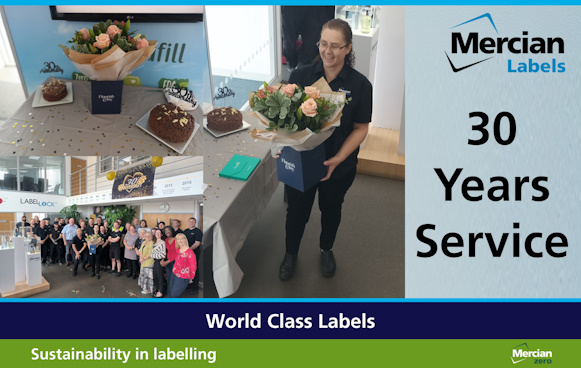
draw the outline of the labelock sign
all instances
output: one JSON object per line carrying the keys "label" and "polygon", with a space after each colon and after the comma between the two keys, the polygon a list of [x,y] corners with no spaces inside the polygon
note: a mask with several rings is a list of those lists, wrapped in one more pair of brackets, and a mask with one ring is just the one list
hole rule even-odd
{"label": "labelock sign", "polygon": [[522,31],[521,34],[513,37],[501,36],[490,13],[486,13],[477,17],[451,27],[451,46],[450,51],[444,51],[453,72],[457,73],[480,64],[502,54],[509,54],[505,70],[509,73],[562,73],[566,71],[565,63],[559,61],[558,57],[565,52],[565,41],[559,37],[544,37],[532,36],[529,31]]}
{"label": "labelock sign", "polygon": [[55,207],[55,202],[47,201],[42,201],[37,199],[25,198],[20,198],[20,203],[24,205],[28,204],[29,205],[35,205],[41,207]]}

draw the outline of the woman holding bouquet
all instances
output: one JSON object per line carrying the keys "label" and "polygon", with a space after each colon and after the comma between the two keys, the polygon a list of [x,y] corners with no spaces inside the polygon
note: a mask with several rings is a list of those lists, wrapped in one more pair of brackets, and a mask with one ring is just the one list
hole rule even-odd
{"label": "woman holding bouquet", "polygon": [[285,185],[288,202],[286,225],[286,253],[279,271],[279,277],[284,280],[290,279],[293,275],[300,243],[310,215],[316,192],[318,191],[319,207],[321,211],[320,260],[322,275],[328,277],[335,274],[336,265],[332,249],[341,220],[341,210],[345,195],[352,184],[356,174],[357,157],[360,145],[367,135],[372,109],[372,86],[368,79],[354,69],[354,56],[352,50],[352,32],[350,26],[343,20],[333,19],[323,25],[320,41],[318,42],[319,54],[314,64],[295,70],[290,77],[289,82],[309,87],[323,76],[333,91],[345,91],[347,99],[351,99],[343,108],[340,126],[336,127],[331,137],[324,142],[327,160],[323,163],[327,168],[327,175],[314,187],[304,192]]}
{"label": "woman holding bouquet", "polygon": [[[89,244],[90,252],[90,261],[92,272],[91,277],[97,276],[97,279],[100,279],[100,267],[102,254],[102,250],[103,250],[102,246],[104,242],[102,238],[99,234],[100,230],[98,225],[95,225],[93,229],[94,233],[88,236],[87,241]],[[93,253],[91,247],[92,245],[96,246]]]}

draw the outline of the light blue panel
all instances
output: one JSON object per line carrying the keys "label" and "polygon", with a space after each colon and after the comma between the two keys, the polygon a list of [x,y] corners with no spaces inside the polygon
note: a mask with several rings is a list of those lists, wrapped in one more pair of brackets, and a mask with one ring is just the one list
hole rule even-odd
{"label": "light blue panel", "polygon": [[[51,20],[49,6],[5,6],[6,15],[27,90],[30,94],[51,75],[39,73],[45,62],[53,61],[63,69],[63,74],[58,73],[54,76],[70,79],[76,70],[58,45],[68,46],[76,30],[93,27],[94,22],[75,22]],[[160,79],[188,79],[189,83],[188,88],[202,99],[204,89],[203,74],[207,66],[207,52],[203,23],[136,23],[131,24],[131,30],[146,35],[148,40],[157,40],[157,47],[152,60],[146,61],[130,74],[140,78],[144,86],[158,87]]]}
{"label": "light blue panel", "polygon": [[[488,7],[410,7],[406,9],[406,286],[406,297],[417,298],[568,298],[581,296],[581,264],[580,239],[581,199],[580,186],[581,134],[580,113],[581,7]],[[548,55],[502,53],[487,61],[457,73],[453,73],[445,53],[451,54],[451,31],[479,32],[480,37],[520,37],[525,30],[532,37],[562,37],[565,42],[565,53]],[[467,257],[467,246],[461,259],[443,256],[441,249],[432,258],[419,258],[416,253],[429,247],[418,240],[416,230],[423,224],[435,224],[437,229],[426,234],[439,243],[446,232],[457,232],[468,242],[468,233],[490,232],[498,242],[503,232],[513,233],[513,222],[520,222],[520,257],[514,259],[511,234],[501,258],[493,258],[485,240],[478,240],[475,258]],[[470,127],[480,121],[467,116],[472,111],[484,111],[493,119],[500,111],[509,111],[515,116],[517,128],[516,139],[510,146],[500,146],[492,139],[483,146],[469,146],[466,140],[479,137]],[[511,183],[510,202],[492,202],[486,198],[479,202],[468,202],[460,193],[461,180],[469,176],[477,176],[483,180],[485,188],[490,187],[490,177],[505,176]],[[514,201],[514,178],[518,176],[547,176],[550,195],[544,202],[533,202],[530,196],[539,194],[529,186],[524,187],[522,201]],[[515,62],[549,62],[554,58],[566,65],[565,73],[508,73],[508,60]],[[553,232],[564,233],[568,239],[569,247],[565,258],[550,258],[544,249],[544,239]],[[449,177],[456,168],[464,168],[450,202],[444,200],[444,188],[433,169],[441,167]],[[524,238],[532,232],[542,232],[543,240],[534,240],[533,250],[545,252],[543,258],[531,258],[524,252]],[[480,53],[472,56],[450,55],[457,67],[488,57]],[[489,12],[498,30],[498,36],[486,18],[455,28],[451,27]]]}

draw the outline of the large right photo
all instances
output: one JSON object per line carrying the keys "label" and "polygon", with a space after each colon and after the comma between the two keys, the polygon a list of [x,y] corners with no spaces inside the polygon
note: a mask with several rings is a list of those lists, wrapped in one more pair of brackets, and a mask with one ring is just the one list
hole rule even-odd
{"label": "large right photo", "polygon": [[248,6],[232,7],[206,6],[207,32],[213,99],[204,108],[204,297],[266,298],[405,298],[404,220],[405,212],[405,66],[405,10],[398,6]]}

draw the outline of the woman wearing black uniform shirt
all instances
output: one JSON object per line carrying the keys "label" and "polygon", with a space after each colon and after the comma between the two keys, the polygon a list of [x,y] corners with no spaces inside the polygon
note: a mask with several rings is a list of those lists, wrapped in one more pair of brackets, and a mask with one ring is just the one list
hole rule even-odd
{"label": "woman wearing black uniform shirt", "polygon": [[296,70],[291,74],[289,82],[298,84],[303,87],[311,85],[323,76],[333,91],[345,91],[350,101],[344,106],[340,126],[336,127],[331,137],[324,142],[327,158],[324,163],[327,168],[327,175],[314,187],[303,193],[287,185],[285,189],[287,194],[288,203],[286,225],[286,253],[280,268],[279,277],[284,280],[290,279],[293,275],[300,243],[310,215],[316,192],[319,192],[319,207],[321,211],[321,229],[320,241],[322,274],[327,277],[335,274],[336,266],[332,248],[341,219],[341,209],[346,192],[352,184],[356,174],[357,156],[360,144],[364,141],[368,131],[368,124],[371,120],[372,98],[372,86],[365,76],[353,69],[354,59],[352,51],[352,31],[345,21],[334,19],[323,25],[320,41],[318,42],[319,54],[318,61],[311,65]]}

